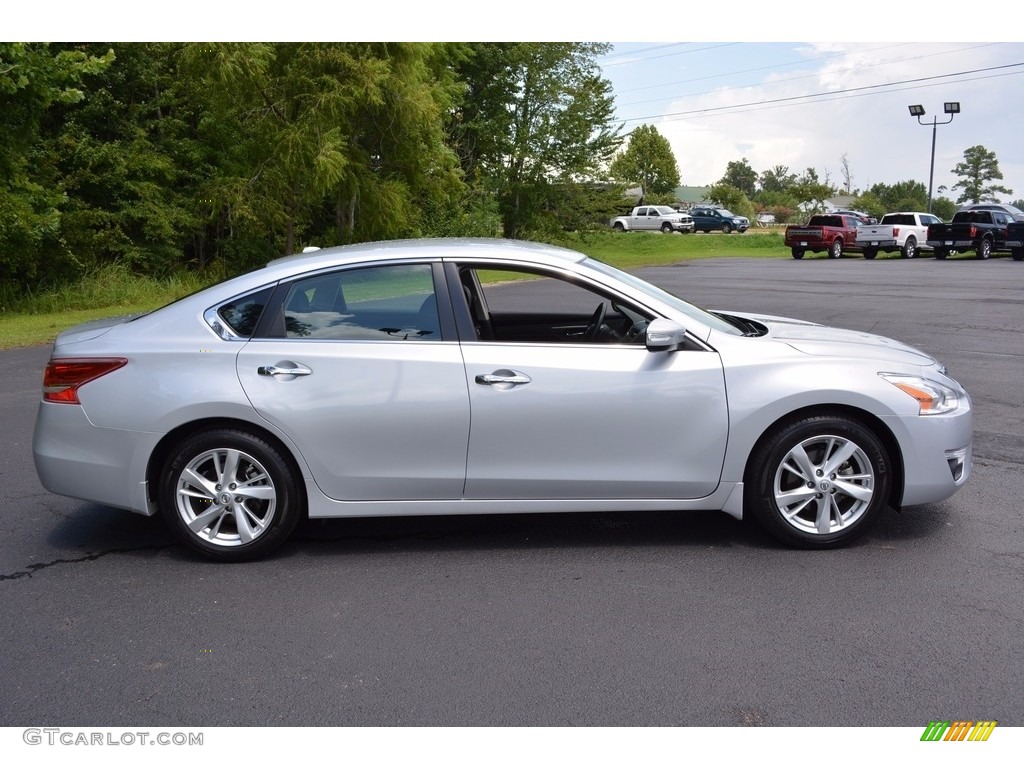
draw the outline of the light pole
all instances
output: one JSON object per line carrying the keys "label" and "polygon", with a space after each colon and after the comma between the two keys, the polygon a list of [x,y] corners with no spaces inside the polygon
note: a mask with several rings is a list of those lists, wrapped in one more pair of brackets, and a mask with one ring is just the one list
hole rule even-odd
{"label": "light pole", "polygon": [[922,121],[921,117],[927,113],[922,105],[910,105],[908,108],[911,115],[917,118],[920,125],[931,125],[933,129],[932,137],[930,170],[928,194],[928,213],[932,212],[932,195],[934,171],[935,153],[937,125],[951,123],[956,113],[960,113],[960,102],[944,102],[944,113],[950,116],[948,120],[939,122],[935,116],[930,123]]}

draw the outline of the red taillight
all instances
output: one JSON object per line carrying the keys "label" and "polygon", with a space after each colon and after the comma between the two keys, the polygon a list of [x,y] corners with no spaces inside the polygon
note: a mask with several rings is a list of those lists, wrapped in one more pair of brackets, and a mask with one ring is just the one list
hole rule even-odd
{"label": "red taillight", "polygon": [[894,238],[898,238],[899,234],[899,227],[893,227],[893,236]]}
{"label": "red taillight", "polygon": [[78,359],[56,358],[49,361],[44,374],[43,387],[43,400],[47,402],[78,404],[78,388],[87,383],[124,366],[128,361],[123,358],[104,358]]}
{"label": "red taillight", "polygon": [[969,238],[973,239],[978,236],[977,235],[978,231],[976,226],[973,223],[970,227],[969,234]]}

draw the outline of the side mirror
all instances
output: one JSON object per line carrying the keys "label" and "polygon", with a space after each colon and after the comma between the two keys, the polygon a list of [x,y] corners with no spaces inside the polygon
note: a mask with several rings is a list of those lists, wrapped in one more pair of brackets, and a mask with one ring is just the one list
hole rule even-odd
{"label": "side mirror", "polygon": [[645,341],[647,350],[652,352],[663,351],[673,351],[679,349],[685,341],[686,329],[681,325],[671,320],[660,318],[656,318],[650,322],[647,328]]}

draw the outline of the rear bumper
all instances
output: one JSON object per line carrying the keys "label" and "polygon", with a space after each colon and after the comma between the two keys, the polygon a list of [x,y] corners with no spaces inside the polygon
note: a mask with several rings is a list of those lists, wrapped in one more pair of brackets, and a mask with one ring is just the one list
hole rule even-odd
{"label": "rear bumper", "polygon": [[37,474],[43,486],[53,493],[151,515],[155,509],[148,503],[145,485],[147,460],[160,438],[160,434],[100,428],[92,424],[80,406],[42,402],[39,407],[33,440],[33,456]]}

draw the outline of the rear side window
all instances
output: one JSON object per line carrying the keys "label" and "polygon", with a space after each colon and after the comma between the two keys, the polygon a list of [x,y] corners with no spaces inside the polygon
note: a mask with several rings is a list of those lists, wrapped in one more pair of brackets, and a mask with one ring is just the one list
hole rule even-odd
{"label": "rear side window", "polygon": [[219,307],[217,311],[218,318],[225,324],[239,337],[248,338],[252,336],[265,307],[272,293],[272,286],[231,301]]}
{"label": "rear side window", "polygon": [[431,266],[427,264],[402,264],[344,270],[298,280],[291,286],[284,303],[285,337],[293,339],[368,341],[434,341],[442,339]]}

